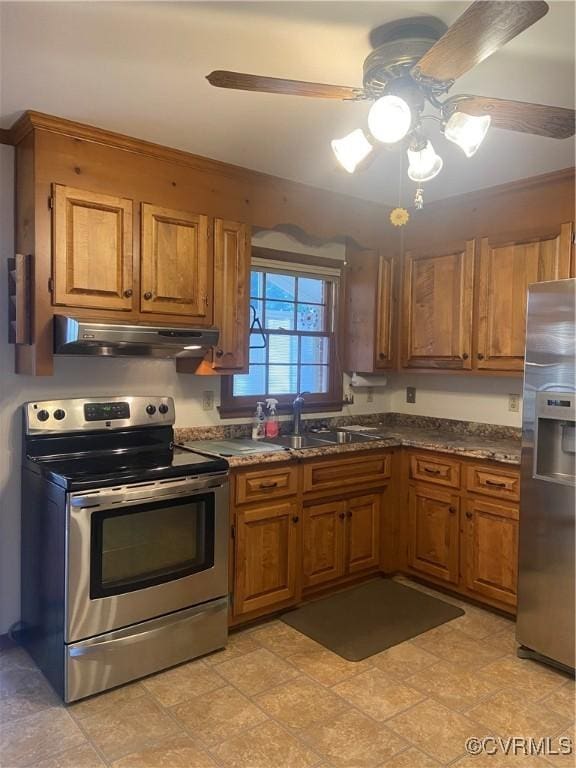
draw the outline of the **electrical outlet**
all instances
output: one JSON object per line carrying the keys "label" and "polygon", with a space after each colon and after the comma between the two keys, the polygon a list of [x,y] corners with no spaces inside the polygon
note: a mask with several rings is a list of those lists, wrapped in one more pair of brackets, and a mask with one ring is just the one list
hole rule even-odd
{"label": "electrical outlet", "polygon": [[509,394],[508,399],[508,410],[511,412],[519,413],[520,409],[520,395],[516,394]]}
{"label": "electrical outlet", "polygon": [[416,389],[417,388],[408,386],[407,388],[406,386],[406,402],[409,403],[416,403]]}
{"label": "electrical outlet", "polygon": [[373,403],[374,401],[374,390],[372,387],[368,387],[367,390],[367,403]]}
{"label": "electrical outlet", "polygon": [[203,391],[202,396],[202,407],[204,411],[209,411],[214,409],[214,391]]}

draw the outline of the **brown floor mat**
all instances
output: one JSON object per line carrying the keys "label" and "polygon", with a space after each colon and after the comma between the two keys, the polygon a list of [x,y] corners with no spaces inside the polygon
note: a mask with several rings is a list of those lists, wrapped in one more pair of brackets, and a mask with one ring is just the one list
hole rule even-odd
{"label": "brown floor mat", "polygon": [[381,578],[313,602],[284,614],[281,618],[286,623],[347,660],[360,661],[464,614],[462,609],[390,579]]}

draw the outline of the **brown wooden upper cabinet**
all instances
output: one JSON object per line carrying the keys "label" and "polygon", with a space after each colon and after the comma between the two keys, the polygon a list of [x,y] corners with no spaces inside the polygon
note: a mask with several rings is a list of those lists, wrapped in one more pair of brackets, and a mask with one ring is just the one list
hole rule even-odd
{"label": "brown wooden upper cabinet", "polygon": [[140,312],[147,313],[177,315],[200,325],[211,325],[213,318],[212,286],[213,276],[212,250],[209,243],[209,224],[207,216],[183,211],[178,211],[143,203],[141,217],[142,242],[141,253],[141,267]]}
{"label": "brown wooden upper cabinet", "polygon": [[404,257],[401,362],[403,367],[416,368],[470,369],[472,365],[472,328],[474,261],[474,241],[470,240],[460,249],[431,253],[407,252]]}
{"label": "brown wooden upper cabinet", "polygon": [[214,323],[220,331],[219,343],[214,351],[213,366],[219,373],[231,373],[248,372],[249,320],[249,292],[251,247],[250,228],[245,224],[219,219],[215,220],[214,251]]}
{"label": "brown wooden upper cabinet", "polygon": [[53,303],[57,305],[91,308],[102,310],[131,310],[133,302],[132,200],[114,196],[86,191],[58,184],[52,186],[53,246]]}
{"label": "brown wooden upper cabinet", "polygon": [[475,353],[475,365],[480,369],[499,371],[523,371],[524,357],[527,288],[531,283],[568,278],[570,274],[570,267],[573,225],[566,222],[560,226],[559,231],[528,240],[521,237],[504,241],[497,241],[491,238],[482,238],[480,245],[480,254],[477,307],[477,347]]}
{"label": "brown wooden upper cabinet", "polygon": [[392,368],[395,362],[394,333],[396,263],[393,256],[371,251],[360,251],[349,255],[349,266],[346,277],[347,291],[346,314],[346,370],[367,373]]}

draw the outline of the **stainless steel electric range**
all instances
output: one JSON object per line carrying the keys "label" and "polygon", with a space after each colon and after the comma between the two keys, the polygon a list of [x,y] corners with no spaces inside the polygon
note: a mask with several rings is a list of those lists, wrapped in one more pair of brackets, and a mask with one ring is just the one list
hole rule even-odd
{"label": "stainless steel electric range", "polygon": [[22,483],[22,642],[64,701],[70,702],[182,662],[224,646],[227,638],[228,465],[225,459],[197,454],[173,446],[174,404],[170,397],[108,397],[36,402],[25,404]]}

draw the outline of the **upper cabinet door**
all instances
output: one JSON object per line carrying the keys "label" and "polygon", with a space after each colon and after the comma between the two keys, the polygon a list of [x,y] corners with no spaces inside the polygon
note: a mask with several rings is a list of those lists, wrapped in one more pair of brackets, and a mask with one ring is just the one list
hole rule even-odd
{"label": "upper cabinet door", "polygon": [[174,315],[201,325],[211,325],[213,312],[212,301],[212,283],[213,273],[212,254],[209,242],[208,216],[163,208],[143,203],[142,209],[141,293],[140,312]]}
{"label": "upper cabinet door", "polygon": [[249,226],[241,223],[216,219],[215,224],[214,253],[214,322],[220,333],[218,345],[214,351],[213,368],[223,371],[242,372],[248,370],[249,302],[250,261],[251,251]]}
{"label": "upper cabinet door", "polygon": [[481,240],[478,288],[478,299],[476,367],[480,369],[512,371],[522,371],[524,363],[527,288],[532,283],[566,278],[570,276],[572,223],[561,224],[559,233],[527,241],[521,239],[505,242],[494,242],[487,237]]}
{"label": "upper cabinet door", "polygon": [[75,307],[85,307],[103,310],[131,310],[133,289],[132,274],[132,200],[78,189],[58,184],[53,184],[53,304]]}
{"label": "upper cabinet door", "polygon": [[404,261],[402,344],[402,367],[414,368],[471,369],[472,306],[474,270],[474,241],[467,241],[464,249],[454,252],[433,254],[406,252]]}
{"label": "upper cabinet door", "polygon": [[377,301],[375,359],[375,369],[385,369],[393,366],[393,313],[394,261],[393,257],[380,255],[378,273],[378,290]]}

